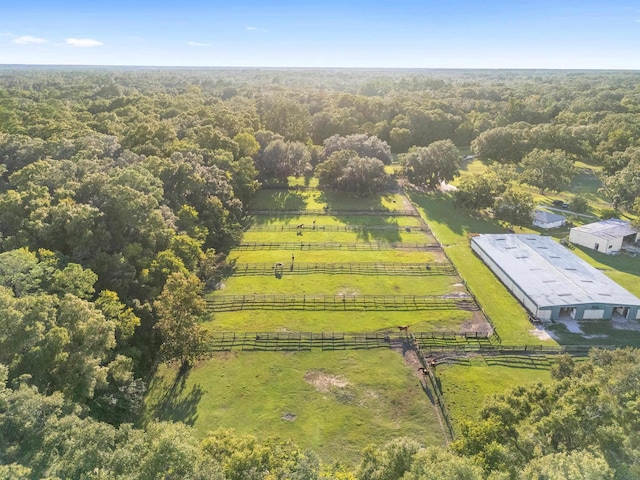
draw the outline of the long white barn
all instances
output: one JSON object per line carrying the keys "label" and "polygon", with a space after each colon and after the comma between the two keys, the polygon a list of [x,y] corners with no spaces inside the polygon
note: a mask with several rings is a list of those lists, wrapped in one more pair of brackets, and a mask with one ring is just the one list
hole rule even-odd
{"label": "long white barn", "polygon": [[556,321],[563,315],[568,315],[576,320],[591,319],[610,319],[615,315],[619,315],[629,320],[640,320],[640,299],[636,297],[599,271],[550,238],[545,236],[514,234],[488,234],[471,237],[471,247],[533,316],[542,321]]}

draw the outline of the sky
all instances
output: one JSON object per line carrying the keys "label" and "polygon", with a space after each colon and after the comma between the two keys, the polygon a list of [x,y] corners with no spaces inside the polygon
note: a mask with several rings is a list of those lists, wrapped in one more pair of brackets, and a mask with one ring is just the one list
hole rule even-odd
{"label": "sky", "polygon": [[1,0],[0,5],[0,64],[115,65],[245,67],[478,68],[619,69],[640,69],[640,2],[636,0],[483,0],[367,0],[312,0],[280,1],[232,0],[152,1],[33,0],[25,1]]}

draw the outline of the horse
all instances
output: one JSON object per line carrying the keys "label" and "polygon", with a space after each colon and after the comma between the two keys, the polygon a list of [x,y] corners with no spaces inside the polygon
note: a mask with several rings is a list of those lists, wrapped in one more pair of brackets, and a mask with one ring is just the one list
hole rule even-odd
{"label": "horse", "polygon": [[411,326],[408,325],[406,326],[399,326],[397,327],[399,331],[401,331],[408,332],[408,328]]}

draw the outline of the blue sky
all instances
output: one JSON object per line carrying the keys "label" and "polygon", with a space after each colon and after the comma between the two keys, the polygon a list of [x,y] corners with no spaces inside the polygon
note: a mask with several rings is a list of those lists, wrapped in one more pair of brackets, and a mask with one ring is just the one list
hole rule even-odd
{"label": "blue sky", "polygon": [[612,0],[553,1],[383,0],[356,1],[344,0],[254,1],[191,1],[182,6],[176,1],[78,1],[34,0],[27,2],[4,0],[0,6],[0,64],[62,64],[188,66],[337,67],[440,68],[537,68],[640,69],[640,2]]}

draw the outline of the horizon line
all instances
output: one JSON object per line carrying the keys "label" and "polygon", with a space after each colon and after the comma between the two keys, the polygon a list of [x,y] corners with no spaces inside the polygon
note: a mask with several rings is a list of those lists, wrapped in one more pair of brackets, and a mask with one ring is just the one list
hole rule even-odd
{"label": "horizon line", "polygon": [[576,71],[599,72],[640,72],[639,68],[582,68],[518,67],[393,67],[371,66],[356,66],[352,67],[340,66],[264,66],[246,65],[242,66],[220,65],[203,66],[199,65],[145,65],[123,64],[68,64],[26,63],[0,63],[0,68],[18,67],[23,68],[52,67],[66,68],[70,67],[77,68],[117,68],[182,69],[252,69],[275,70],[404,70],[409,71],[416,70],[467,71],[471,70],[480,71],[552,71],[565,72]]}

